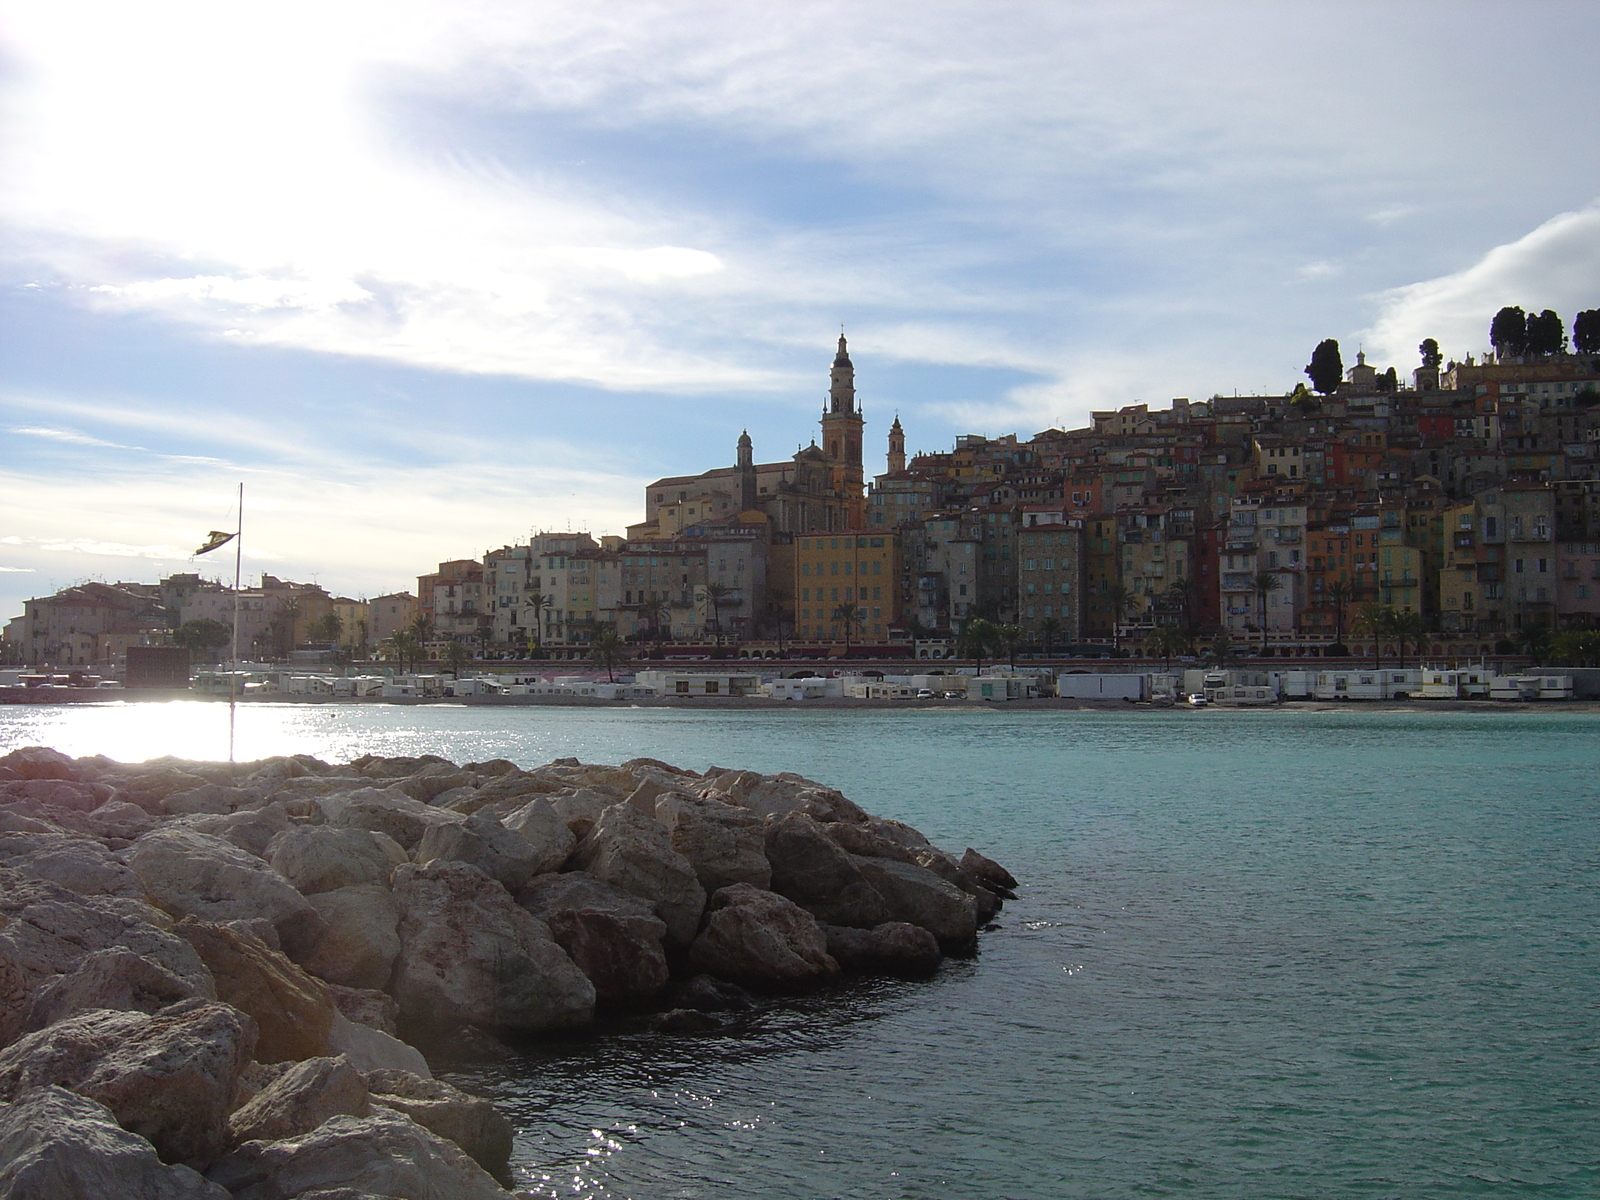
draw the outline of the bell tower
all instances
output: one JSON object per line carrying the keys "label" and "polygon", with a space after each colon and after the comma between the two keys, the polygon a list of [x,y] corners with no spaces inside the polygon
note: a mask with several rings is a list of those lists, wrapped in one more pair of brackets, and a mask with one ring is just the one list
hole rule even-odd
{"label": "bell tower", "polygon": [[890,474],[904,472],[906,460],[904,431],[897,415],[889,431],[888,440],[887,467]]}
{"label": "bell tower", "polygon": [[864,419],[856,407],[853,365],[848,354],[846,337],[841,333],[835,358],[831,369],[828,405],[821,418],[822,448],[832,468],[834,490],[844,499],[849,528],[863,528],[865,517],[864,477],[862,454]]}
{"label": "bell tower", "polygon": [[754,462],[752,440],[745,429],[738,440],[736,466],[739,478],[741,511],[748,511],[756,508],[757,496],[757,474]]}

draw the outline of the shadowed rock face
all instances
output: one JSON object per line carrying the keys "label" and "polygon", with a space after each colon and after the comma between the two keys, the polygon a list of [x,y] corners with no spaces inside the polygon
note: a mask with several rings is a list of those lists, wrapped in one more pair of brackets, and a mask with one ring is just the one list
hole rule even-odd
{"label": "shadowed rock face", "polygon": [[[946,952],[962,951],[1016,883],[1004,869],[971,849],[958,862],[904,824],[868,816],[837,791],[803,777],[711,768],[703,776],[644,758],[617,767],[562,760],[526,772],[505,761],[459,767],[438,758],[363,758],[337,768],[302,755],[242,764],[74,760],[37,747],[0,758],[0,1102],[0,1197],[156,1200],[366,1200],[370,1197],[504,1197],[482,1168],[504,1172],[512,1128],[491,1104],[432,1080],[424,1056],[394,1036],[396,1029],[562,1030],[591,1023],[596,999],[670,1006],[650,1027],[685,1031],[716,1026],[719,1013],[757,1004],[734,980],[765,991],[811,987],[846,970],[924,975]],[[703,972],[673,986],[669,966]],[[160,1159],[207,1167],[212,1181]]]}

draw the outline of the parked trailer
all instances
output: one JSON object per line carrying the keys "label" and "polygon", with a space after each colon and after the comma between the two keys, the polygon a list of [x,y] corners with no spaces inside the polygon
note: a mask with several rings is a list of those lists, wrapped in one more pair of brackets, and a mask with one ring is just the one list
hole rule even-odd
{"label": "parked trailer", "polygon": [[1074,674],[1059,675],[1056,684],[1058,697],[1078,699],[1144,701],[1148,696],[1148,677],[1143,674]]}

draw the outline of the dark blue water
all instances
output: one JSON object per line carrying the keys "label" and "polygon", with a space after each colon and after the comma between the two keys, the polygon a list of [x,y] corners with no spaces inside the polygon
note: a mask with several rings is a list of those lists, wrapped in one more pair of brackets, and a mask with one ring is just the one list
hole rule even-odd
{"label": "dark blue water", "polygon": [[[569,1197],[1367,1197],[1600,1196],[1600,715],[1520,713],[1078,712],[686,713],[659,710],[283,708],[241,712],[241,757],[295,750],[335,759],[369,750],[539,762],[565,754],[609,762],[645,753],[699,769],[711,764],[797,770],[838,785],[868,809],[909,821],[956,852],[971,844],[1006,863],[1025,883],[974,961],[948,964],[933,982],[861,984],[774,1007],[721,1034],[617,1036],[545,1046],[512,1064],[471,1070],[463,1081],[494,1094],[518,1120],[518,1186]],[[31,741],[124,757],[214,753],[220,711],[213,705],[0,712],[0,748]]]}

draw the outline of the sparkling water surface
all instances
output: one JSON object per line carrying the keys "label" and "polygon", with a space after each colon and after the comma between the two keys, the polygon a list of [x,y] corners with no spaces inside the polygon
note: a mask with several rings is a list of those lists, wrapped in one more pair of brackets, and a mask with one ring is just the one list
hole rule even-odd
{"label": "sparkling water surface", "polygon": [[[613,762],[644,754],[698,769],[714,764],[800,772],[838,786],[869,810],[911,822],[948,850],[974,846],[1005,863],[1024,883],[973,961],[948,963],[931,983],[861,982],[776,1006],[720,1034],[602,1036],[540,1046],[512,1063],[465,1070],[452,1078],[495,1097],[518,1123],[517,1186],[550,1197],[860,1198],[1600,1196],[1600,714],[1528,712],[888,710],[884,712],[249,705],[238,711],[238,757],[303,752],[338,761],[366,752],[539,762],[562,756]],[[0,750],[37,742],[77,755],[226,757],[227,709],[212,703],[0,709]]]}

